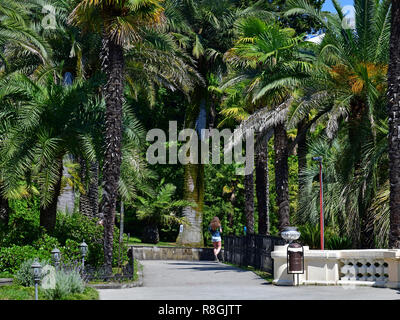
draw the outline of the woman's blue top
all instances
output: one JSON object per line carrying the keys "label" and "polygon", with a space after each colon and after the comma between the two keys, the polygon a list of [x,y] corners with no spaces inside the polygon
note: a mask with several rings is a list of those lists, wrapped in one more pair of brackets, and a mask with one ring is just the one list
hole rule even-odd
{"label": "woman's blue top", "polygon": [[213,229],[209,226],[208,230],[211,232],[213,238],[214,237],[218,237],[222,236],[220,234],[220,228],[215,229],[217,230],[211,230]]}

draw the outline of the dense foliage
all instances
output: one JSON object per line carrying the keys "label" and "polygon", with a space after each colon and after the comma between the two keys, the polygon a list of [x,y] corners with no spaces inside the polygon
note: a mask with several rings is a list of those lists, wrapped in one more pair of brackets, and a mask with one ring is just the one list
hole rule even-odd
{"label": "dense foliage", "polygon": [[[354,0],[355,26],[346,25],[340,2],[332,0],[336,12],[324,12],[322,0],[163,0],[92,1],[88,0],[2,0],[0,4],[0,271],[15,273],[25,261],[34,258],[48,261],[52,248],[59,247],[66,262],[80,259],[78,246],[84,239],[89,247],[88,263],[95,266],[105,264],[109,271],[120,262],[120,241],[126,233],[148,242],[168,241],[190,246],[210,245],[209,223],[214,216],[220,217],[224,234],[243,235],[245,226],[248,232],[276,235],[289,225],[299,226],[304,244],[317,249],[319,241],[319,165],[311,158],[322,156],[326,242],[327,248],[368,248],[396,246],[400,217],[394,217],[397,198],[390,191],[397,180],[390,176],[394,151],[388,143],[388,134],[394,136],[387,108],[397,96],[388,99],[388,77],[392,2],[388,0]],[[255,136],[254,173],[237,175],[238,163],[202,164],[148,164],[145,153],[152,142],[146,140],[146,132],[157,127],[167,133],[166,154],[185,143],[167,135],[172,121],[176,121],[178,129],[240,129],[241,138],[253,131]],[[312,33],[319,34],[318,41],[308,41]]]}

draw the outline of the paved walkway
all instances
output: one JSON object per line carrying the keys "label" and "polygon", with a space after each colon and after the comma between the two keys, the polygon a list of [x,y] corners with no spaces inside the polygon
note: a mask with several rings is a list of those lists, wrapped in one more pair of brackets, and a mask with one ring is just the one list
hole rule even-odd
{"label": "paved walkway", "polygon": [[375,300],[400,299],[400,291],[386,288],[356,287],[326,286],[313,286],[285,287],[271,285],[251,271],[246,271],[220,263],[204,261],[154,261],[142,261],[144,268],[144,286],[127,289],[110,289],[100,290],[100,299],[105,300],[212,300],[293,300],[302,299],[323,300],[327,299],[354,300]]}

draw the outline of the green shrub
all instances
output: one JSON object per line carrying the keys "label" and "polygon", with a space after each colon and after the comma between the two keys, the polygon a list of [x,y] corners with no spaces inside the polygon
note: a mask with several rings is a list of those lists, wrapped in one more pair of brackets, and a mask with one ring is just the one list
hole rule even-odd
{"label": "green shrub", "polygon": [[38,250],[32,246],[26,245],[28,246],[20,246],[14,245],[10,247],[0,248],[0,270],[14,274],[19,270],[22,264],[25,260],[37,258],[40,260],[50,260],[51,256],[50,251]]}
{"label": "green shrub", "polygon": [[302,244],[310,247],[310,249],[319,249],[320,247],[320,233],[319,224],[311,225],[313,224],[307,224],[305,225],[299,226],[298,229],[301,235],[300,236],[300,240]]}
{"label": "green shrub", "polygon": [[330,250],[338,250],[349,249],[352,247],[352,243],[351,239],[348,238],[343,236],[344,237],[341,237],[337,235],[331,235],[326,241],[326,248]]}
{"label": "green shrub", "polygon": [[[352,244],[351,240],[344,236],[340,236],[338,230],[328,227],[326,227],[324,231],[324,236],[325,244],[324,242],[325,249],[332,250],[336,250],[347,249],[351,248]],[[298,227],[301,234],[300,240],[304,245],[308,245],[312,249],[320,249],[320,225],[318,224],[313,225],[309,224],[304,225]]]}
{"label": "green shrub", "polygon": [[70,294],[81,293],[84,291],[85,287],[84,281],[78,272],[74,270],[68,274],[68,278],[70,290]]}
{"label": "green shrub", "polygon": [[[35,259],[28,259],[21,264],[20,268],[17,272],[14,277],[15,284],[21,285],[25,287],[29,287],[34,285],[34,278],[33,271],[31,267]],[[41,260],[43,261],[39,261],[39,262],[42,266],[43,267],[50,262],[47,260]],[[43,273],[41,278],[43,278],[44,274]]]}
{"label": "green shrub", "polygon": [[47,289],[44,288],[42,292],[45,298],[49,300],[59,300],[66,299],[69,295],[77,293],[83,293],[85,289],[84,281],[80,276],[78,272],[74,270],[73,271],[55,270],[55,287]]}
{"label": "green shrub", "polygon": [[0,247],[8,247],[13,245],[17,245],[22,246],[31,244],[39,238],[45,232],[39,225],[39,214],[35,211],[33,212],[28,209],[24,210],[20,209],[15,212],[11,212],[9,221],[8,226],[2,228],[0,240]]}
{"label": "green shrub", "polygon": [[[58,213],[55,230],[51,235],[45,233],[39,226],[39,216],[38,209],[30,210],[27,201],[22,201],[21,204],[14,203],[14,211],[10,216],[10,222],[7,228],[0,230],[0,270],[3,272],[8,272],[13,274],[19,270],[23,261],[34,258],[38,258],[41,260],[46,260],[51,258],[51,251],[56,247],[61,251],[63,262],[67,263],[81,260],[79,245],[84,239],[88,246],[88,255],[85,260],[89,264],[95,267],[102,266],[104,257],[103,250],[103,230],[105,229],[94,220],[79,214],[69,215]],[[118,241],[119,235],[119,230],[115,227],[114,231],[113,256],[113,266],[118,265],[119,245]],[[127,248],[125,247],[122,252],[122,262],[127,261]],[[26,210],[26,215],[23,214],[23,210]]]}
{"label": "green shrub", "polygon": [[[64,256],[68,257],[68,261],[80,260],[81,258],[78,247],[83,240],[88,244],[88,255],[85,260],[89,264],[95,267],[102,266],[104,258],[103,249],[103,234],[104,230],[103,226],[98,224],[96,220],[87,217],[79,214],[70,215],[58,214],[55,230],[53,234],[65,248],[60,249]],[[119,229],[114,226],[113,258],[113,266],[118,265],[119,243]],[[126,254],[122,254],[123,262],[128,260]],[[127,253],[127,247],[123,248],[123,252]]]}
{"label": "green shrub", "polygon": [[49,236],[50,235],[44,234],[40,237],[40,238],[35,241],[34,241],[32,245],[38,250],[50,252],[55,248],[57,247],[58,249],[60,246],[60,244],[57,238]]}

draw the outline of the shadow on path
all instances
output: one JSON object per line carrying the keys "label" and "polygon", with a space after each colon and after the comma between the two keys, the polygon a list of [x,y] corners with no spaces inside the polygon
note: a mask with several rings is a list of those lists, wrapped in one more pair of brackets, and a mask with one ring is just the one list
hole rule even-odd
{"label": "shadow on path", "polygon": [[167,263],[168,265],[183,266],[189,266],[191,267],[186,267],[178,268],[178,270],[184,269],[188,269],[200,271],[218,271],[218,270],[222,271],[226,271],[245,272],[252,272],[248,270],[245,270],[235,267],[227,265],[214,263],[215,262],[205,263],[196,263],[196,266],[193,265],[193,263],[178,262],[174,262],[172,263]]}

